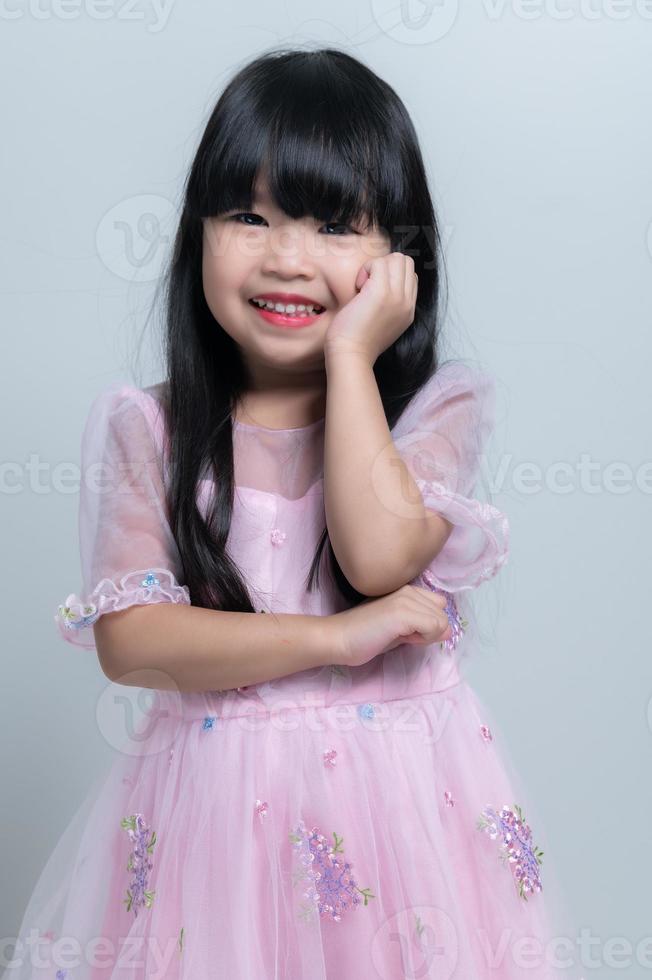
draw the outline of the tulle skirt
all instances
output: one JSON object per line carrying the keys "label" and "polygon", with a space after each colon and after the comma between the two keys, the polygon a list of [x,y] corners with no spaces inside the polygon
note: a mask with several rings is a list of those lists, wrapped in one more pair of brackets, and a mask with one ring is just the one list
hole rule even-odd
{"label": "tulle skirt", "polygon": [[389,701],[285,709],[262,716],[206,714],[194,696],[157,691],[154,710],[146,714],[146,725],[88,792],[44,867],[23,917],[9,980],[160,980],[334,980],[425,978],[469,980],[568,977],[568,941],[556,934],[552,913],[563,898],[542,823],[512,768],[496,724],[466,681],[460,680],[447,689]]}

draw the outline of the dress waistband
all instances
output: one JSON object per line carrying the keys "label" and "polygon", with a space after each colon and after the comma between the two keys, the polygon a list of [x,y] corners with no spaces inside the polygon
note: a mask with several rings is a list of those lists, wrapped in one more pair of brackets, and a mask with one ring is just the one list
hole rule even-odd
{"label": "dress waistband", "polygon": [[393,697],[366,697],[361,690],[356,698],[350,697],[356,691],[352,688],[339,698],[329,701],[323,692],[305,691],[299,699],[277,694],[273,702],[267,703],[236,691],[187,693],[164,691],[156,692],[161,696],[149,713],[158,717],[190,723],[203,722],[206,727],[212,727],[218,723],[240,719],[251,720],[281,717],[288,720],[294,716],[301,716],[312,710],[335,714],[355,713],[358,717],[370,720],[383,714],[385,704],[389,712],[393,705],[432,697],[457,687],[463,680],[458,675],[451,678],[447,684],[426,690],[408,691]]}

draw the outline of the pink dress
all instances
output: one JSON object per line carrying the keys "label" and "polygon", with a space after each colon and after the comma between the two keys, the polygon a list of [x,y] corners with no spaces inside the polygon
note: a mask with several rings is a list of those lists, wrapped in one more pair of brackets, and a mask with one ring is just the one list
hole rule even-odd
{"label": "pink dress", "polygon": [[[24,963],[8,977],[106,980],[181,978],[188,980],[357,980],[429,977],[471,980],[556,977],[550,910],[562,897],[551,865],[548,881],[544,830],[510,761],[497,724],[461,675],[460,661],[476,643],[471,593],[506,563],[509,525],[503,513],[473,496],[482,451],[493,424],[493,383],[462,362],[448,362],[419,392],[393,430],[392,436],[428,507],[445,515],[455,526],[442,551],[413,584],[447,591],[456,643],[402,646],[356,668],[326,665],[241,689],[192,693],[148,690],[140,728],[126,724],[109,773],[102,773],[71,820],[43,870],[25,912],[15,953]],[[81,595],[70,595],[55,616],[63,638],[80,649],[94,650],[93,624],[100,615],[145,602],[189,602],[163,496],[168,469],[160,388],[113,383],[94,399],[83,435],[80,504]],[[257,611],[329,615],[346,607],[323,563],[319,589],[309,593],[303,585],[325,523],[323,492],[324,419],[299,429],[275,430],[234,423],[235,499],[227,550],[244,574]],[[40,938],[38,963],[31,962],[26,943],[30,930]],[[213,483],[204,479],[197,502],[205,514]],[[122,703],[129,688],[110,684],[115,703]]]}

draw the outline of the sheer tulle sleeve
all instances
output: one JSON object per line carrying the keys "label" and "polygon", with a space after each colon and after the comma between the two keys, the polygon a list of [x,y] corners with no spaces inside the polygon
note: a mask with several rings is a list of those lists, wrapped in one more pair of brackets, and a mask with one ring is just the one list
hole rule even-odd
{"label": "sheer tulle sleeve", "polygon": [[452,592],[473,588],[495,575],[507,559],[509,536],[508,519],[496,507],[477,498],[474,493],[486,444],[494,425],[495,388],[491,378],[460,362],[450,362],[442,366],[414,398],[394,427],[394,442],[416,483],[426,507],[440,514],[453,524],[453,529],[440,552],[422,573],[436,587]]}
{"label": "sheer tulle sleeve", "polygon": [[164,492],[162,407],[153,395],[131,386],[114,383],[97,395],[91,406],[82,436],[79,511],[79,542],[82,577],[82,595],[71,594],[59,608],[54,618],[64,638],[77,646],[92,650],[95,646],[92,626],[101,615],[134,605],[167,601],[190,603],[189,591],[181,582],[180,556],[169,525]]}

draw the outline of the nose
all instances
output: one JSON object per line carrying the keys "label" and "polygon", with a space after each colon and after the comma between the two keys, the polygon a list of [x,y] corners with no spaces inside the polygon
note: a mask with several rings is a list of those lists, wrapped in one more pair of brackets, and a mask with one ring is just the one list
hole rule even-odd
{"label": "nose", "polygon": [[272,229],[267,238],[267,244],[261,266],[262,273],[290,279],[302,276],[309,279],[315,275],[315,257],[311,253],[309,234],[305,228],[299,227],[292,227],[286,224]]}

